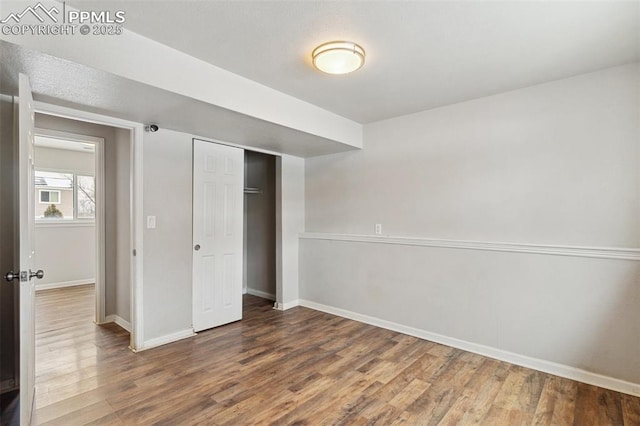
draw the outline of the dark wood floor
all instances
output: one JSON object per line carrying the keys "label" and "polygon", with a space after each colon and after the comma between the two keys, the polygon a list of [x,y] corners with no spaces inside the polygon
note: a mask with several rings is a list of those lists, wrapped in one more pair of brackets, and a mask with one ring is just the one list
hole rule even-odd
{"label": "dark wood floor", "polygon": [[36,424],[83,424],[153,424],[178,425],[201,424],[382,424],[467,424],[508,425],[531,424],[577,425],[640,424],[640,399],[553,376],[364,324],[300,307],[283,312],[272,310],[270,302],[251,296],[245,296],[244,321],[200,333],[196,337],[136,354],[127,350],[128,334],[116,325],[98,326],[93,325],[93,287],[82,287],[43,291],[37,294],[37,369]]}

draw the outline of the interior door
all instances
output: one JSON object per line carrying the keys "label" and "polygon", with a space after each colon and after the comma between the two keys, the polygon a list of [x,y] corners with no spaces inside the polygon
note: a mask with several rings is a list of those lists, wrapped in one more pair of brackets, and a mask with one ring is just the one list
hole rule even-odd
{"label": "interior door", "polygon": [[193,156],[193,322],[194,331],[199,331],[236,321],[242,319],[243,238],[243,225],[244,153],[242,149],[198,140],[194,139]]}
{"label": "interior door", "polygon": [[34,148],[35,116],[34,105],[28,77],[23,74],[19,74],[19,115],[18,122],[19,144],[19,239],[20,243],[19,258],[19,281],[20,289],[19,293],[20,325],[19,329],[20,347],[20,425],[29,425],[31,421],[35,388],[35,294],[34,277],[42,278],[42,271],[33,274],[35,221],[34,208]]}

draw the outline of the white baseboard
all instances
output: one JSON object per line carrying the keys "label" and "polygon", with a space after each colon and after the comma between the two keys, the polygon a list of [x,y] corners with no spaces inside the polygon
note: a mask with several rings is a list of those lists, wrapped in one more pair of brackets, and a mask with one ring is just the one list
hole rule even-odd
{"label": "white baseboard", "polygon": [[539,371],[596,386],[636,396],[640,396],[640,384],[628,382],[569,366],[527,356],[438,334],[354,312],[301,299],[297,302],[302,306],[394,331],[456,348]]}
{"label": "white baseboard", "polygon": [[36,291],[52,289],[68,287],[84,285],[95,284],[95,278],[89,278],[85,279],[70,281],[52,283],[42,284],[36,284],[35,289]]}
{"label": "white baseboard", "polygon": [[160,346],[178,341],[187,338],[192,337],[196,335],[192,328],[187,329],[183,330],[177,332],[144,341],[142,347],[136,349],[136,352],[139,352]]}
{"label": "white baseboard", "polygon": [[131,324],[118,315],[114,314],[110,315],[108,315],[105,319],[105,323],[115,323],[130,333],[131,331]]}
{"label": "white baseboard", "polygon": [[277,303],[277,301],[274,305],[274,309],[284,311],[300,305],[300,301],[299,300],[295,300],[293,301],[282,303]]}
{"label": "white baseboard", "polygon": [[262,291],[249,288],[248,287],[246,293],[250,294],[251,295],[274,301],[276,300],[276,298],[274,294],[268,293]]}

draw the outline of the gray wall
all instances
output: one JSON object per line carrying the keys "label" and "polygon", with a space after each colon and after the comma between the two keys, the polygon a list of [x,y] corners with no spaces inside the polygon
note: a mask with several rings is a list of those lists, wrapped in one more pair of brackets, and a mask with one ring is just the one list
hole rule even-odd
{"label": "gray wall", "polygon": [[94,174],[95,168],[94,154],[90,152],[85,152],[39,146],[35,146],[35,152],[36,168],[47,169],[54,169],[73,170],[90,174]]}
{"label": "gray wall", "polygon": [[[184,336],[192,327],[192,269],[193,265],[192,226],[192,146],[194,135],[160,129],[157,133],[144,133],[143,216],[156,216],[156,229],[144,229],[143,273],[144,277],[143,296],[144,341],[150,345],[175,339],[177,335]],[[276,173],[275,181],[276,205],[282,204],[281,208],[276,208],[276,229],[282,232],[281,238],[276,238],[276,284],[280,298],[279,305],[286,305],[298,300],[298,234],[304,230],[304,159],[286,155],[276,158]]]}
{"label": "gray wall", "polygon": [[245,188],[259,188],[263,192],[259,194],[245,194],[245,209],[244,213],[245,225],[245,284],[250,293],[275,300],[276,290],[276,238],[275,169],[275,156],[245,150]]}
{"label": "gray wall", "polygon": [[117,242],[123,238],[129,238],[129,185],[122,182],[129,179],[128,163],[119,164],[120,161],[126,161],[126,157],[121,153],[128,153],[129,146],[119,146],[127,143],[129,138],[123,138],[121,132],[115,128],[43,114],[36,114],[36,127],[45,129],[103,138],[105,142],[104,146],[105,168],[105,275],[105,315],[117,314],[126,320],[130,320],[130,307],[122,307],[123,303],[118,303],[124,293],[130,294],[130,283],[118,280],[129,274],[129,263],[125,261],[118,262],[119,256],[130,256],[129,249],[123,255]]}
{"label": "gray wall", "polygon": [[17,158],[16,145],[14,137],[14,111],[13,98],[5,95],[0,95],[0,199],[2,203],[0,210],[0,335],[0,393],[18,387],[16,381],[18,374],[18,350],[17,339],[18,313],[16,309],[18,297],[18,285],[11,285],[3,280],[4,274],[18,266],[16,257],[17,239],[15,223],[16,218],[13,206],[17,206],[17,199],[18,193],[15,189],[17,185],[16,171]]}
{"label": "gray wall", "polygon": [[375,223],[383,224],[383,234],[437,238],[536,243],[638,247],[640,240],[638,186],[638,76],[640,72],[638,65],[629,65],[371,124],[365,126],[365,150],[311,159],[307,163],[307,201],[306,230],[372,235]]}
{"label": "gray wall", "polygon": [[295,305],[299,298],[299,286],[300,268],[299,253],[300,247],[298,237],[305,229],[305,159],[284,154],[276,158],[276,269],[277,307],[284,309]]}
{"label": "gray wall", "polygon": [[35,265],[46,272],[44,278],[37,281],[35,285],[36,289],[59,285],[90,284],[95,283],[96,271],[96,253],[95,224],[36,224],[35,237]]}
{"label": "gray wall", "polygon": [[150,215],[156,216],[156,229],[144,229],[143,288],[143,310],[144,326],[143,335],[145,341],[192,329],[192,135],[162,129],[154,133],[144,133],[144,143],[143,214],[145,218]]}
{"label": "gray wall", "polygon": [[[372,235],[376,223],[382,224],[384,235],[420,238],[553,245],[638,248],[640,243],[640,69],[637,63],[366,125],[364,151],[307,159],[306,164],[306,228],[307,232]],[[382,239],[371,242],[333,241],[305,238],[301,240],[301,299],[339,308],[477,344],[640,383],[640,292],[638,262],[634,261],[458,249],[386,245]]]}
{"label": "gray wall", "polygon": [[116,266],[115,293],[113,298],[109,299],[105,311],[107,315],[114,314],[129,322],[131,318],[131,276],[132,272],[131,231],[131,183],[130,179],[131,173],[131,131],[124,129],[115,129],[115,177],[116,199],[116,219],[117,229],[115,246]]}

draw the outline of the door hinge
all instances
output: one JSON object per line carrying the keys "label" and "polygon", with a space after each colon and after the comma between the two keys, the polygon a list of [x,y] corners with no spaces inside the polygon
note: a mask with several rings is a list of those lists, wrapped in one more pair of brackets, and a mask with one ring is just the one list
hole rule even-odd
{"label": "door hinge", "polygon": [[133,249],[133,256],[136,256],[137,254],[137,253],[136,249]]}

